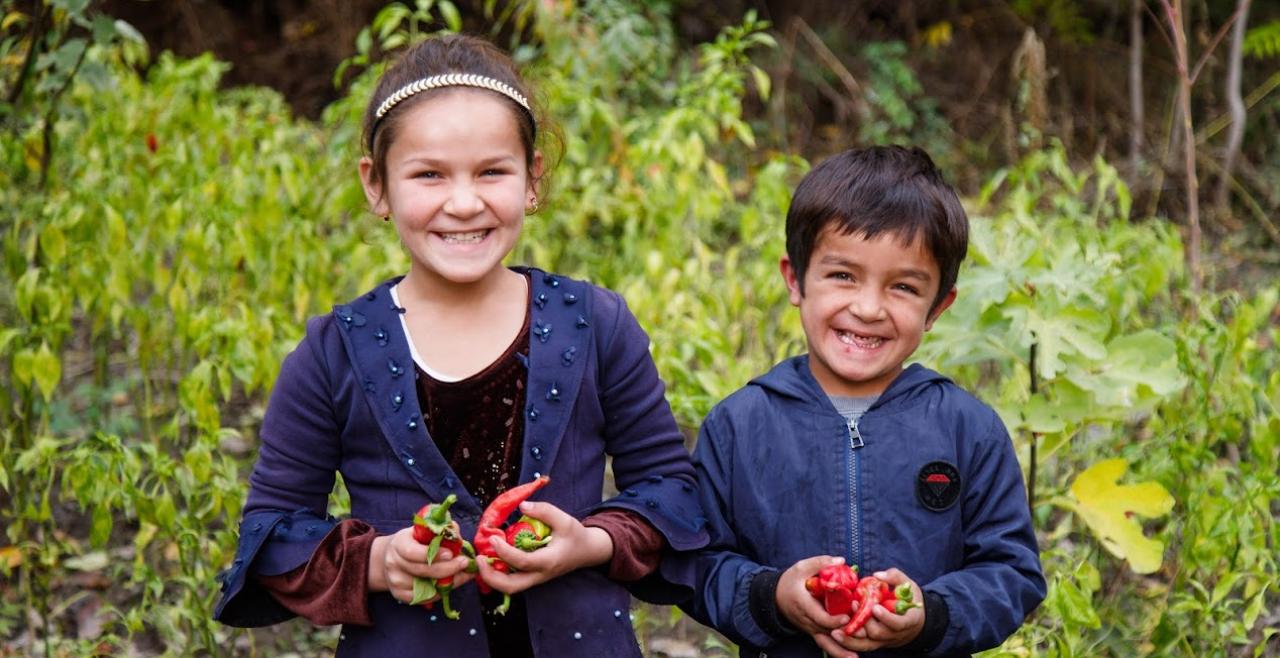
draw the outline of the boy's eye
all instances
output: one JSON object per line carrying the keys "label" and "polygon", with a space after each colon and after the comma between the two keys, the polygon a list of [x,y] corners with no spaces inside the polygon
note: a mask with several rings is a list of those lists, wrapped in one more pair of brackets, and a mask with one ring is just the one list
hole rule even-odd
{"label": "boy's eye", "polygon": [[898,289],[913,295],[918,295],[919,293],[918,289],[911,285],[907,284],[897,284],[895,287]]}
{"label": "boy's eye", "polygon": [[827,277],[842,281],[852,281],[852,275],[846,272],[834,272],[830,274]]}

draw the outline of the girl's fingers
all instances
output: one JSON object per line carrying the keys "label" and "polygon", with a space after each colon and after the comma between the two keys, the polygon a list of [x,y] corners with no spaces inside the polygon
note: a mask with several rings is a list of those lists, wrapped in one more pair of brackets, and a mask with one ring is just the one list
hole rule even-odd
{"label": "girl's fingers", "polygon": [[553,535],[565,529],[571,528],[573,524],[578,523],[577,519],[562,510],[553,504],[547,502],[533,501],[524,501],[519,507],[521,513],[543,522],[550,528]]}

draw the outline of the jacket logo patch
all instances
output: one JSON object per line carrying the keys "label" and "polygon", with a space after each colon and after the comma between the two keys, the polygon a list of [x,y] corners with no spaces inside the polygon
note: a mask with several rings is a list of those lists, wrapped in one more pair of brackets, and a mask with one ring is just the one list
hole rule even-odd
{"label": "jacket logo patch", "polygon": [[961,489],[961,481],[958,470],[954,465],[944,461],[934,461],[923,466],[918,473],[916,480],[916,494],[922,505],[933,511],[942,511],[950,507],[958,500]]}

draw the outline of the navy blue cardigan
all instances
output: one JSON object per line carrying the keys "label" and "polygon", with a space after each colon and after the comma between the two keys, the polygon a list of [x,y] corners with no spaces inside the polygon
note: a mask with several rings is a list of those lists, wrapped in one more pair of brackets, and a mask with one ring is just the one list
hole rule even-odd
{"label": "navy blue cardigan", "polygon": [[[305,339],[284,361],[263,422],[259,457],[251,476],[236,558],[223,577],[223,595],[214,617],[233,626],[261,626],[292,618],[249,574],[280,575],[303,564],[336,520],[326,514],[327,500],[339,471],[350,496],[352,515],[387,535],[407,526],[420,505],[457,493],[458,501],[451,509],[465,536],[473,536],[483,506],[465,489],[427,433],[416,398],[413,361],[389,289],[393,279],[329,314],[309,320]],[[708,541],[689,457],[648,350],[648,338],[617,293],[541,270],[516,268],[532,277],[525,435],[520,483],[547,473],[552,479],[533,499],[547,501],[580,518],[604,506],[629,510],[648,520],[677,551],[700,547]],[[525,592],[535,655],[640,656],[628,616],[629,593],[598,570],[584,568]],[[385,592],[368,595],[373,627],[345,626],[337,655],[488,655],[477,588],[464,585],[452,598],[462,618],[454,622],[420,607],[399,605]],[[620,494],[602,502],[607,456]]]}

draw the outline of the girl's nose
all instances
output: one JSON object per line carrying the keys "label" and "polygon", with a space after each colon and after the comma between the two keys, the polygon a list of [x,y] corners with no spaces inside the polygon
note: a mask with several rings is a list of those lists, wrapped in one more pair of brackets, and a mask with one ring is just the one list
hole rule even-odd
{"label": "girl's nose", "polygon": [[468,182],[459,182],[453,186],[443,208],[445,212],[455,217],[468,218],[478,214],[484,209],[484,204],[473,185]]}

